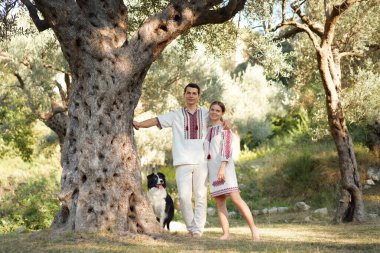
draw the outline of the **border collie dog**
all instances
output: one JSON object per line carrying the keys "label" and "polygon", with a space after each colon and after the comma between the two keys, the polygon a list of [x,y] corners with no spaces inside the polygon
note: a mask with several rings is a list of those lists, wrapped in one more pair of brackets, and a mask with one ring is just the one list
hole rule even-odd
{"label": "border collie dog", "polygon": [[163,228],[167,227],[168,230],[170,230],[169,225],[174,215],[174,204],[172,199],[166,190],[166,182],[165,175],[161,173],[153,173],[147,176],[148,184],[148,193],[147,193],[149,200],[153,207],[154,212],[160,224]]}

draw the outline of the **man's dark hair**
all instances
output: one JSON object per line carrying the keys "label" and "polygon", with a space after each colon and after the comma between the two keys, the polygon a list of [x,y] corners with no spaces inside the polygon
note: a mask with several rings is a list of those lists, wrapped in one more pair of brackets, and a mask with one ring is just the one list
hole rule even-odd
{"label": "man's dark hair", "polygon": [[192,88],[196,88],[198,91],[198,95],[200,95],[200,86],[199,88],[198,84],[194,83],[190,83],[186,85],[184,89],[184,95],[186,93],[186,89],[189,87]]}

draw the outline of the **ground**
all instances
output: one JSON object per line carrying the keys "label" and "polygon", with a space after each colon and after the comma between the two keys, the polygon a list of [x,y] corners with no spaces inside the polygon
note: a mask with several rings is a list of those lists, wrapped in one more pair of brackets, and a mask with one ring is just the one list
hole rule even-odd
{"label": "ground", "polygon": [[[356,252],[380,252],[380,218],[370,219],[361,224],[345,224],[337,225],[332,223],[333,211],[327,216],[314,215],[312,211],[298,213],[294,212],[268,215],[258,215],[255,220],[261,232],[262,241],[257,243],[250,241],[249,230],[242,218],[231,219],[231,239],[227,241],[220,241],[221,231],[216,217],[209,217],[205,232],[202,238],[192,238],[187,236],[184,226],[178,223],[172,223],[172,232],[149,236],[145,235],[115,234],[108,233],[100,234],[64,232],[45,230],[34,232],[0,234],[0,253],[27,252],[105,252],[218,252]],[[380,184],[369,189],[363,190],[366,212],[380,215]],[[305,222],[305,217],[310,217],[310,222]]]}
{"label": "ground", "polygon": [[151,236],[143,235],[136,235],[94,234],[61,232],[46,230],[32,233],[10,234],[0,236],[0,252],[8,253],[17,252],[144,252],[380,252],[380,220],[372,220],[362,224],[350,224],[334,225],[325,221],[310,223],[277,223],[273,224],[258,217],[257,222],[261,232],[261,242],[251,242],[249,230],[242,219],[231,219],[231,239],[227,241],[219,241],[221,230],[217,225],[217,217],[210,217],[208,226],[202,238],[194,238],[188,237],[186,231],[182,230],[174,232]]}

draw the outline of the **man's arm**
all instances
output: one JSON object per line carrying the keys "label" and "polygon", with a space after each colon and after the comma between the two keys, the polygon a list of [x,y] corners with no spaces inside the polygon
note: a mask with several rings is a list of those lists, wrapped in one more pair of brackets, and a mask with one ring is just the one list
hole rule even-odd
{"label": "man's arm", "polygon": [[224,130],[231,130],[232,128],[232,124],[230,120],[224,120],[223,122],[223,126]]}
{"label": "man's arm", "polygon": [[133,125],[136,130],[139,130],[141,128],[148,128],[153,126],[157,126],[158,124],[159,123],[157,118],[152,118],[141,122],[133,121]]}

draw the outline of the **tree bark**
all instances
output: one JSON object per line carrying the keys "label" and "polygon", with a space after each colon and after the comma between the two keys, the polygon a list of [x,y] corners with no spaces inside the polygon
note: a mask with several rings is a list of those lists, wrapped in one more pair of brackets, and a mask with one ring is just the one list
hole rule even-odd
{"label": "tree bark", "polygon": [[63,207],[53,226],[79,230],[96,230],[125,231],[146,233],[159,232],[153,213],[144,193],[139,166],[139,161],[133,138],[133,129],[131,124],[134,110],[140,96],[140,88],[146,73],[145,68],[136,71],[137,75],[129,75],[127,57],[114,62],[104,59],[99,59],[89,54],[80,54],[82,64],[72,69],[73,75],[73,91],[70,98],[66,136],[62,152],[62,164],[61,193],[59,197]]}
{"label": "tree bark", "polygon": [[375,121],[371,126],[370,141],[370,147],[371,151],[375,154],[376,158],[380,158],[380,116],[379,114],[377,118]]}

